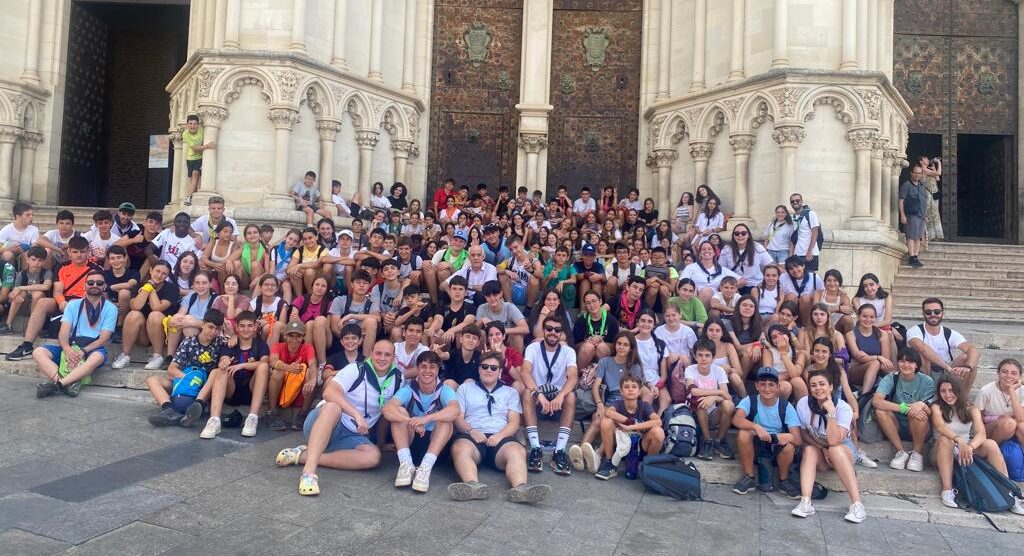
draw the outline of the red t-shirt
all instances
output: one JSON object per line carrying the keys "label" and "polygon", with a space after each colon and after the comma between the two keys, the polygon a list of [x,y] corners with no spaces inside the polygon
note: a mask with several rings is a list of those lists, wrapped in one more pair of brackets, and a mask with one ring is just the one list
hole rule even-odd
{"label": "red t-shirt", "polygon": [[295,354],[290,353],[286,342],[275,343],[271,348],[271,355],[275,354],[279,356],[281,362],[288,364],[292,364],[297,362],[306,363],[310,360],[316,358],[315,352],[313,346],[307,343],[303,343]]}
{"label": "red t-shirt", "polygon": [[517,367],[522,367],[524,361],[524,357],[518,350],[511,346],[507,346],[504,355],[504,367],[502,372],[501,381],[506,385],[511,386],[514,381],[514,379],[511,374],[511,369]]}
{"label": "red t-shirt", "polygon": [[433,199],[433,204],[436,208],[436,212],[438,212],[446,207],[448,197],[454,196],[453,193],[446,192],[444,188],[442,187],[435,192]]}

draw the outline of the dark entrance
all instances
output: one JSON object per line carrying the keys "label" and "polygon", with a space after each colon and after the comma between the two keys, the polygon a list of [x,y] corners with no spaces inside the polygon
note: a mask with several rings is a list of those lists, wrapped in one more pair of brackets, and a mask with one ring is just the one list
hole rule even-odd
{"label": "dark entrance", "polygon": [[[1016,3],[1003,0],[902,0],[895,3],[895,25],[893,82],[915,113],[910,123],[911,139],[908,155],[914,158],[918,155],[941,156],[943,163],[941,210],[944,230],[948,240],[1016,242],[1019,219],[1017,211],[1016,147],[1019,103],[1018,96],[1018,19]],[[941,137],[938,145],[933,137]]]}
{"label": "dark entrance", "polygon": [[185,61],[187,51],[188,5],[183,1],[177,5],[167,2],[108,3],[78,0],[71,3],[68,61],[59,176],[59,203],[63,205],[112,206],[128,200],[141,207],[160,207],[168,201],[171,160],[167,168],[149,168],[149,144],[151,135],[167,135],[169,94],[163,89]]}

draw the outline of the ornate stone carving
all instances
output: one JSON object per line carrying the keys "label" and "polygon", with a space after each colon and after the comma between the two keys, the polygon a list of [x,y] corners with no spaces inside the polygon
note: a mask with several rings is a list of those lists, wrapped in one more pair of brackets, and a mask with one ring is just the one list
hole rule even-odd
{"label": "ornate stone carving", "polygon": [[403,158],[409,158],[414,147],[414,142],[407,140],[391,140],[390,149],[394,152],[396,157]]}
{"label": "ornate stone carving", "polygon": [[651,122],[648,129],[649,136],[648,141],[649,147],[653,148],[657,145],[662,134],[662,128],[667,118],[665,115],[661,115],[654,118]]}
{"label": "ornate stone carving", "polygon": [[879,120],[881,116],[881,109],[882,99],[880,94],[875,89],[856,89],[856,91],[863,101],[867,109],[869,119],[874,120]]}
{"label": "ornate stone carving", "polygon": [[396,136],[398,130],[397,126],[395,122],[395,113],[391,110],[387,110],[384,114],[381,122],[380,127],[384,128],[392,137]]}
{"label": "ornate stone carving", "polygon": [[305,101],[315,116],[322,116],[324,112],[323,100],[317,88],[311,86],[306,89],[305,96]]}
{"label": "ornate stone carving", "polygon": [[329,87],[332,94],[335,99],[340,102],[340,99],[342,99],[349,93],[350,89],[341,85],[335,83],[331,83]]}
{"label": "ornate stone carving", "polygon": [[925,85],[925,78],[923,72],[919,71],[911,71],[907,74],[906,83],[906,90],[915,94],[921,93],[924,89]]}
{"label": "ornate stone carving", "polygon": [[260,93],[263,99],[268,103],[272,102],[271,96],[262,80],[254,76],[243,76],[234,80],[223,96],[222,100],[226,103],[234,102],[239,96],[243,87],[248,86],[256,86],[261,89]]}
{"label": "ornate stone carving", "polygon": [[321,140],[334,141],[342,127],[342,123],[340,121],[332,119],[318,119],[316,122],[316,128],[319,134]]}
{"label": "ornate stone carving", "polygon": [[371,109],[373,114],[382,114],[385,107],[389,102],[385,100],[377,97],[371,97],[370,100]]}
{"label": "ornate stone carving", "polygon": [[576,85],[575,80],[572,75],[567,73],[563,73],[560,78],[560,90],[563,95],[569,95],[574,93],[576,89]]}
{"label": "ornate stone carving", "polygon": [[610,36],[605,27],[586,27],[582,41],[585,52],[586,64],[592,71],[596,72],[604,65],[607,49],[610,43]]}
{"label": "ornate stone carving", "polygon": [[379,132],[371,130],[361,130],[356,132],[355,139],[356,144],[361,148],[365,148],[374,149],[379,141]]}
{"label": "ornate stone carving", "polygon": [[519,147],[530,154],[537,154],[548,147],[548,143],[546,135],[538,134],[522,134],[519,139]]}
{"label": "ornate stone carving", "polygon": [[658,168],[671,168],[675,160],[677,160],[679,155],[677,151],[673,149],[659,149],[654,151],[653,155],[654,163]]}
{"label": "ornate stone carving", "polygon": [[872,144],[873,156],[880,158],[884,156],[884,151],[887,146],[889,142],[889,138],[879,136],[874,139]]}
{"label": "ornate stone carving", "polygon": [[476,67],[487,61],[489,54],[489,49],[492,42],[492,34],[486,25],[481,22],[473,22],[466,30],[463,37],[468,57],[471,64]]}
{"label": "ornate stone carving", "polygon": [[44,135],[40,132],[27,130],[23,130],[22,135],[22,143],[24,148],[34,149],[44,141]]}
{"label": "ornate stone carving", "polygon": [[847,140],[853,145],[854,150],[858,150],[871,149],[879,133],[875,130],[869,129],[857,129],[847,132]]}
{"label": "ornate stone carving", "polygon": [[885,163],[894,168],[901,167],[900,154],[898,149],[894,148],[886,148],[884,152],[884,159]]}
{"label": "ornate stone carving", "polygon": [[198,71],[197,75],[198,79],[198,84],[199,98],[208,98],[214,81],[218,75],[224,71],[224,68],[220,67],[204,67]]}
{"label": "ornate stone carving", "polygon": [[792,87],[781,87],[771,91],[772,96],[774,97],[779,108],[780,118],[792,118],[795,114],[795,108],[801,94],[805,89]]}
{"label": "ornate stone carving", "polygon": [[284,129],[291,130],[294,124],[300,122],[300,117],[297,110],[290,108],[273,108],[268,111],[267,118],[273,122],[275,129]]}
{"label": "ornate stone carving", "polygon": [[599,136],[595,133],[591,132],[584,133],[584,140],[585,148],[586,152],[593,153],[597,153],[600,149],[600,140]]}
{"label": "ornate stone carving", "polygon": [[689,151],[694,161],[709,161],[714,149],[712,142],[700,141],[702,142],[691,142],[689,146]]}
{"label": "ornate stone carving", "polygon": [[698,106],[690,108],[683,110],[689,122],[693,123],[698,122],[701,115],[704,111],[705,107],[703,106]]}
{"label": "ornate stone carving", "polygon": [[[834,109],[836,119],[848,125],[854,122],[852,114],[847,109],[847,105],[845,101],[837,96],[825,95],[815,99],[812,106],[816,107],[822,105],[829,105]],[[812,111],[808,112],[804,119],[805,122],[813,120],[816,112]]]}
{"label": "ornate stone carving", "polygon": [[793,147],[798,146],[806,138],[806,132],[804,128],[800,126],[782,126],[776,127],[772,135],[773,140],[781,147]]}
{"label": "ornate stone carving", "polygon": [[714,120],[712,125],[707,132],[710,137],[716,137],[721,132],[725,125],[726,121],[724,113],[720,110],[715,114]]}
{"label": "ornate stone carving", "polygon": [[177,149],[182,147],[183,143],[182,136],[182,129],[174,129],[168,131],[169,139],[172,144],[173,148]]}
{"label": "ornate stone carving", "polygon": [[498,89],[503,91],[507,91],[511,90],[512,86],[512,82],[510,72],[506,70],[502,70],[498,72],[498,79],[497,83]]}
{"label": "ornate stone carving", "polygon": [[756,142],[756,137],[752,134],[732,134],[730,137],[729,143],[735,154],[749,154],[752,150]]}
{"label": "ornate stone carving", "polygon": [[300,75],[290,69],[286,70],[273,72],[280,88],[282,100],[288,101],[292,101],[300,80]]}
{"label": "ornate stone carving", "polygon": [[979,73],[978,78],[977,89],[980,94],[985,95],[989,95],[993,93],[997,90],[997,79],[994,73],[992,73],[987,71]]}
{"label": "ornate stone carving", "polygon": [[363,126],[363,117],[360,113],[358,104],[355,99],[350,99],[347,104],[346,111],[349,115],[353,121],[353,125],[358,128]]}
{"label": "ornate stone carving", "polygon": [[645,159],[644,163],[647,168],[651,168],[652,170],[656,169],[656,163],[655,158],[652,154],[648,154]]}
{"label": "ornate stone carving", "polygon": [[23,130],[19,127],[11,125],[4,125],[0,124],[0,143],[13,143],[23,134]]}
{"label": "ornate stone carving", "polygon": [[758,129],[763,125],[773,118],[770,113],[770,109],[768,103],[764,101],[759,102],[753,119],[751,123],[752,129]]}
{"label": "ornate stone carving", "polygon": [[418,111],[411,107],[405,106],[403,110],[409,123],[409,133],[411,137],[418,137],[420,116]]}
{"label": "ornate stone carving", "polygon": [[722,105],[728,109],[732,116],[736,116],[740,107],[744,100],[744,96],[739,98],[732,98],[726,99],[722,101]]}
{"label": "ornate stone carving", "polygon": [[205,105],[198,108],[196,112],[201,119],[202,123],[205,127],[214,127],[219,128],[227,118],[229,113],[226,109],[218,106]]}

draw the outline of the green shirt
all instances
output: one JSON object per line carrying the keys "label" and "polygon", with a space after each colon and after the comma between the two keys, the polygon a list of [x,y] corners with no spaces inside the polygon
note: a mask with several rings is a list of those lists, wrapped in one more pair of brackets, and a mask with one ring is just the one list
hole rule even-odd
{"label": "green shirt", "polygon": [[[565,266],[559,271],[556,277],[548,281],[545,286],[547,288],[551,288],[556,286],[558,282],[566,280],[577,273],[576,272],[574,265],[567,262]],[[546,277],[554,267],[554,260],[553,258],[545,264],[543,272]]]}
{"label": "green shirt", "polygon": [[894,372],[883,377],[879,382],[876,392],[896,404],[903,403],[911,404],[920,401],[931,402],[935,395],[934,386],[934,380],[928,375],[918,372],[911,381],[905,381],[898,377],[900,373]]}
{"label": "green shirt", "polygon": [[201,160],[204,153],[195,151],[194,147],[202,145],[204,140],[204,129],[200,126],[195,133],[190,133],[187,129],[182,132],[182,139],[185,145],[186,157],[187,161]]}
{"label": "green shirt", "polygon": [[675,306],[679,309],[683,321],[688,322],[694,322],[702,324],[706,321],[708,317],[706,309],[704,305],[697,296],[693,296],[688,301],[684,301],[679,297],[673,297],[669,298],[668,303]]}

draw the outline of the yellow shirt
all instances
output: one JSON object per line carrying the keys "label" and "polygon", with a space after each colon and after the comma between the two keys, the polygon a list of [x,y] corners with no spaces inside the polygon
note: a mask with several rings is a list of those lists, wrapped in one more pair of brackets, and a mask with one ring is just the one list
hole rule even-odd
{"label": "yellow shirt", "polygon": [[195,151],[193,147],[202,145],[204,140],[204,130],[200,126],[195,133],[190,133],[187,129],[182,132],[182,139],[186,148],[186,160],[193,161],[202,159],[204,153]]}

